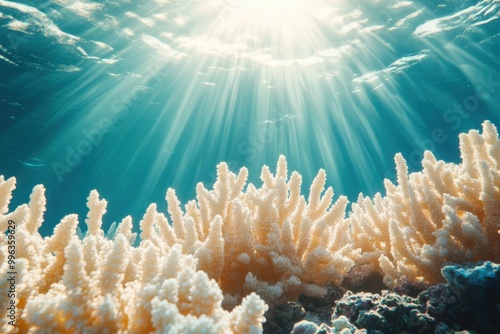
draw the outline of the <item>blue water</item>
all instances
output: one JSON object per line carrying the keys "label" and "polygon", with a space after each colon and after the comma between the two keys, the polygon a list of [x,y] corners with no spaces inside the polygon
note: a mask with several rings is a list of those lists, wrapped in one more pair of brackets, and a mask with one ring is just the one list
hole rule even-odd
{"label": "blue water", "polygon": [[370,196],[383,191],[383,178],[395,179],[393,156],[402,151],[412,171],[419,171],[423,150],[431,149],[440,160],[459,162],[458,133],[478,128],[486,118],[500,126],[500,3],[496,1],[367,1],[243,0],[94,2],[61,0],[8,2],[0,0],[0,174],[17,177],[18,184],[11,208],[28,201],[32,186],[43,183],[47,190],[47,211],[41,233],[46,236],[66,213],[78,213],[83,224],[86,213],[86,197],[93,188],[109,201],[104,228],[130,214],[136,226],[151,201],[166,213],[165,192],[171,186],[184,204],[195,196],[196,183],[202,182],[208,187],[215,181],[215,166],[225,160],[234,172],[247,165],[251,182],[258,184],[262,164],[274,167],[280,153],[287,157],[289,169],[302,173],[304,194],[319,168],[324,168],[336,193],[355,201],[359,193]]}

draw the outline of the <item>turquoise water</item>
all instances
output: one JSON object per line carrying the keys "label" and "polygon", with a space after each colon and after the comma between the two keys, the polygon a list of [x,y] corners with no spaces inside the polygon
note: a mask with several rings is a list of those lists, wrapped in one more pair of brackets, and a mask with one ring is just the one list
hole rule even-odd
{"label": "turquoise water", "polygon": [[412,171],[419,171],[423,150],[431,149],[439,159],[459,163],[458,134],[479,127],[486,118],[500,126],[500,3],[496,1],[402,1],[210,0],[102,2],[57,0],[0,2],[0,174],[17,177],[18,185],[12,206],[27,202],[33,185],[45,184],[48,206],[41,232],[46,236],[66,213],[78,213],[82,223],[86,214],[86,197],[93,188],[109,202],[104,228],[130,214],[137,225],[149,203],[154,202],[166,213],[165,191],[172,186],[183,203],[194,197],[197,182],[210,186],[214,182],[216,164],[225,160],[233,171],[247,165],[252,183],[259,183],[261,165],[274,167],[280,154],[287,156],[289,168],[303,174],[303,192],[307,194],[310,183],[320,167],[325,169],[337,196],[343,194],[354,202],[360,192],[370,196],[383,191],[383,178],[394,179],[394,154],[402,151]]}

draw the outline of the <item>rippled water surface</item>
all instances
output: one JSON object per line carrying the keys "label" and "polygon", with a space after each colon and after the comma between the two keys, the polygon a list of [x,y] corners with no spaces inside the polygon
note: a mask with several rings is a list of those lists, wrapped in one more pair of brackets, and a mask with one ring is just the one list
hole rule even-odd
{"label": "rippled water surface", "polygon": [[394,179],[394,153],[403,152],[411,171],[419,171],[423,150],[430,149],[441,159],[459,162],[458,133],[478,128],[486,118],[500,126],[500,1],[490,0],[477,1],[299,0],[228,0],[72,1],[0,1],[0,174],[19,179],[13,205],[26,202],[33,185],[43,183],[47,189],[48,209],[42,233],[48,233],[66,213],[77,212],[84,221],[86,196],[94,187],[109,203],[105,226],[131,213],[137,225],[148,204],[156,201],[165,212],[165,189],[173,187],[184,202],[194,197],[197,181],[210,185],[215,179],[215,166],[225,160],[233,171],[247,165],[251,182],[259,183],[260,168],[265,164],[274,167],[280,154],[286,155],[290,169],[302,173],[304,194],[318,169],[324,168],[337,195],[344,194],[353,202],[360,192],[370,196],[383,191],[383,178]]}

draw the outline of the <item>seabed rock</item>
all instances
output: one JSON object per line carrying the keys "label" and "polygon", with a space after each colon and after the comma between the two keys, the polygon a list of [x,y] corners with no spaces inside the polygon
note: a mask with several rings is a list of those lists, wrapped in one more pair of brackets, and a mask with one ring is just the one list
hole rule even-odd
{"label": "seabed rock", "polygon": [[426,314],[417,299],[407,296],[402,296],[395,293],[384,290],[381,294],[365,293],[354,294],[348,291],[341,300],[337,301],[335,309],[331,321],[344,316],[358,328],[363,329],[367,329],[370,334],[376,331],[386,334],[397,334],[405,331],[412,334],[431,333],[427,330],[435,327],[437,323],[435,319]]}
{"label": "seabed rock", "polygon": [[[500,323],[500,265],[490,262],[482,262],[473,264],[445,266],[441,272],[448,283],[432,286],[413,297],[403,294],[404,291],[417,291],[407,287],[397,288],[392,291],[383,290],[380,294],[364,292],[354,293],[348,290],[341,298],[334,301],[333,313],[329,322],[318,323],[320,319],[324,319],[325,308],[332,307],[332,296],[321,304],[319,300],[313,301],[304,297],[296,304],[297,308],[303,301],[309,310],[304,309],[302,319],[295,323],[290,333],[295,334],[455,334],[488,334],[499,333]],[[315,313],[311,306],[320,310]],[[322,316],[314,318],[314,314]],[[421,286],[415,288],[421,291]]]}
{"label": "seabed rock", "polygon": [[315,324],[317,328],[316,333],[329,333],[325,324],[330,321],[332,310],[335,305],[335,301],[339,299],[347,290],[330,284],[327,288],[327,293],[323,298],[315,297],[310,297],[303,295],[300,296],[297,302],[290,302],[286,304],[272,307],[265,313],[266,321],[263,325],[264,333],[281,334],[289,334],[298,323],[303,322],[294,333],[309,333]]}
{"label": "seabed rock", "polygon": [[304,319],[306,312],[300,303],[296,302],[289,302],[289,303],[270,308],[265,315],[266,321],[263,325],[264,333],[289,334],[292,330],[294,323],[298,323]]}
{"label": "seabed rock", "polygon": [[466,265],[466,266],[453,265],[442,268],[442,274],[448,283],[432,287],[419,295],[420,302],[425,305],[430,315],[444,322],[455,324],[459,327],[473,330],[479,334],[497,333],[500,328],[500,265],[488,261],[483,263]]}

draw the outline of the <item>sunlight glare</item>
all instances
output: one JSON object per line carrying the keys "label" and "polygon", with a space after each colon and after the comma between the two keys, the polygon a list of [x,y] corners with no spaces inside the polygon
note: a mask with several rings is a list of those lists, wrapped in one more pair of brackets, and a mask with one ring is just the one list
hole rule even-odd
{"label": "sunlight glare", "polygon": [[302,46],[312,43],[311,39],[317,41],[321,40],[321,23],[326,22],[334,15],[335,9],[325,2],[320,0],[232,0],[227,0],[219,12],[219,18],[213,22],[210,30],[216,38],[232,39],[240,38],[252,41],[253,47],[266,46],[286,53],[285,58],[297,56],[297,52],[304,51]]}

